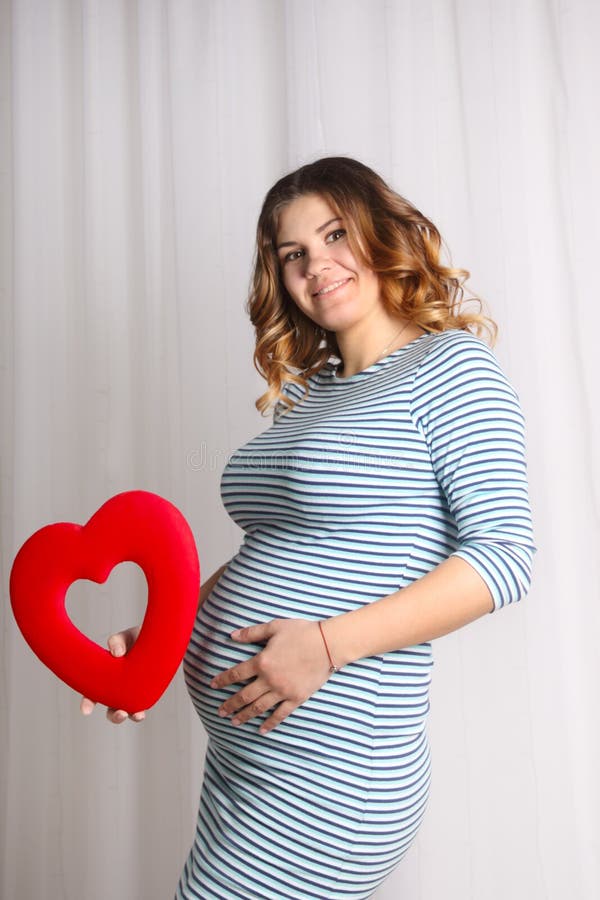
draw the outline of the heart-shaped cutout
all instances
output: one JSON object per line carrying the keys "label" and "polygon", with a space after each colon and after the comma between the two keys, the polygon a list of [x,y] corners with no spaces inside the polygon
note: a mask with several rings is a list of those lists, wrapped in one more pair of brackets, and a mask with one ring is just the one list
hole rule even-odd
{"label": "heart-shaped cutout", "polygon": [[[10,595],[14,616],[28,644],[41,661],[74,690],[97,702],[132,713],[150,708],[160,698],[175,674],[190,639],[199,601],[200,569],[194,537],[184,517],[174,505],[154,493],[143,491],[128,491],[114,496],[101,506],[86,524],[57,523],[40,528],[23,544],[14,560],[10,576]],[[148,602],[140,633],[134,645],[124,657],[116,658],[77,629],[66,612],[65,601],[67,590],[74,581],[84,578],[101,584],[105,582],[115,565],[127,561],[135,562],[143,570],[148,584]]]}

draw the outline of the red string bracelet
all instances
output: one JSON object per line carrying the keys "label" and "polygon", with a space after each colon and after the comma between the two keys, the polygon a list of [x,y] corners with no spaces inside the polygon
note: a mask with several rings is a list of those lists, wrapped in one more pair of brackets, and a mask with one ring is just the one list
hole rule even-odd
{"label": "red string bracelet", "polygon": [[324,634],[321,621],[318,622],[321,633],[326,649],[330,664],[329,672],[334,673],[338,671],[341,667],[336,666],[333,662],[330,653]]}

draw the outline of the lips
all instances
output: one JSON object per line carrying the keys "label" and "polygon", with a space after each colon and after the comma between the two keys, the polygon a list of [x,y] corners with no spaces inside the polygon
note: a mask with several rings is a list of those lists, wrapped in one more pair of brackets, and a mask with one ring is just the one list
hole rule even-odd
{"label": "lips", "polygon": [[326,285],[321,285],[317,291],[312,294],[313,297],[318,297],[327,296],[346,284],[352,279],[348,278],[345,278],[337,280]]}

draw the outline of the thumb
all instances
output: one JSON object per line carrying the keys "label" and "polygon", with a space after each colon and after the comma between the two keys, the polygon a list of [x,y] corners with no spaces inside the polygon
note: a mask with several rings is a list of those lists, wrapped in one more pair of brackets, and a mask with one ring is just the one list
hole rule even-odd
{"label": "thumb", "polygon": [[108,640],[108,646],[111,653],[114,657],[120,657],[125,655],[127,649],[125,639],[123,633],[117,633],[117,634],[110,636]]}
{"label": "thumb", "polygon": [[108,646],[112,655],[116,657],[120,657],[124,655],[131,649],[139,634],[140,627],[136,626],[114,634],[108,638]]}

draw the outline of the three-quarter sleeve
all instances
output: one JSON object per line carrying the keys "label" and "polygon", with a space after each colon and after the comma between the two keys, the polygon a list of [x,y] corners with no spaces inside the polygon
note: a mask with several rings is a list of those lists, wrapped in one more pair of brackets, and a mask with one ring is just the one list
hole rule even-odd
{"label": "three-quarter sleeve", "polygon": [[496,609],[521,599],[529,589],[535,548],[528,490],[524,420],[517,394],[508,381],[490,348],[480,339],[467,331],[453,330],[437,343],[420,366],[414,380],[411,401],[411,417],[427,442],[434,472],[457,526],[459,547],[450,555],[460,557],[474,567],[488,585]]}

